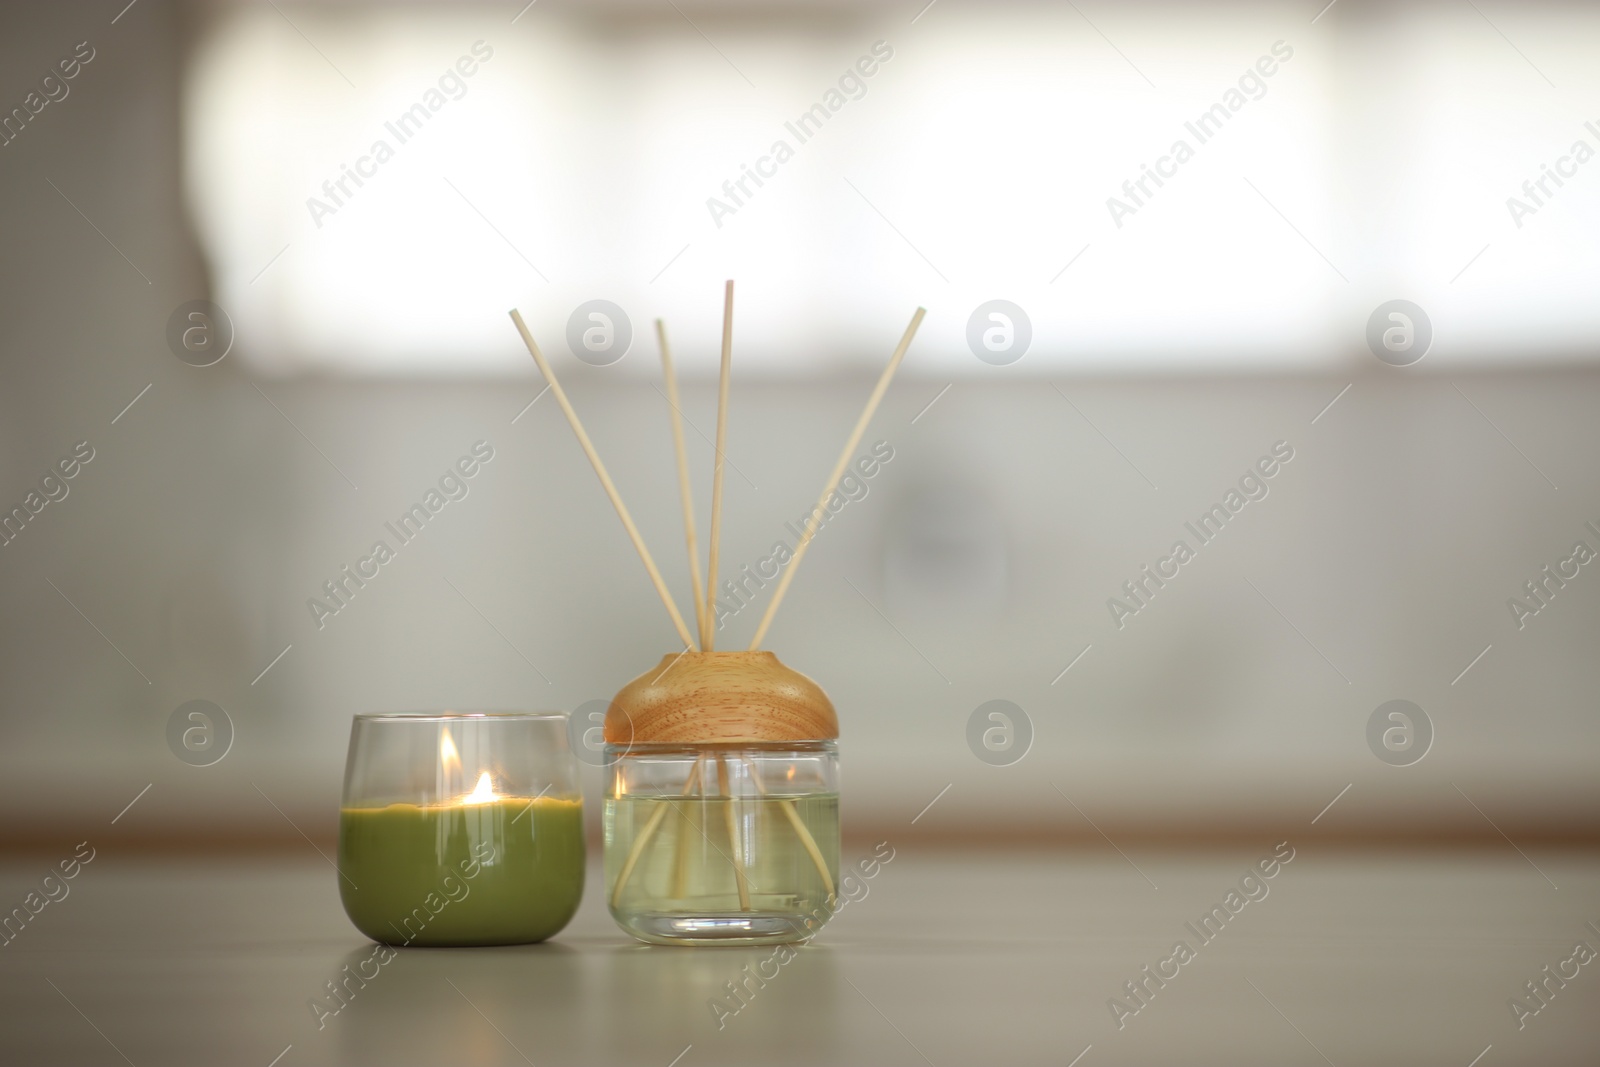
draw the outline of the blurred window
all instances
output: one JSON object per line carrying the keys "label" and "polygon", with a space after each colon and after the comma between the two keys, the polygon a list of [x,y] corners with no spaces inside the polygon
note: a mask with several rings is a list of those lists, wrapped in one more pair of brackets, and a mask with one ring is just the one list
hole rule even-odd
{"label": "blurred window", "polygon": [[[207,10],[185,97],[190,199],[244,358],[265,374],[502,376],[527,369],[505,311],[520,305],[548,349],[564,352],[568,315],[585,300],[611,299],[630,314],[636,345],[653,349],[650,320],[665,316],[687,374],[715,370],[722,278],[741,279],[739,330],[747,375],[801,376],[878,365],[918,303],[930,312],[912,367],[928,373],[985,373],[968,348],[969,317],[985,300],[1008,299],[1028,313],[1032,335],[1021,373],[1319,370],[1360,358],[1369,311],[1395,297],[1419,302],[1434,321],[1429,365],[1592,358],[1600,332],[1596,243],[1600,169],[1600,119],[1574,96],[1597,79],[1600,11],[1568,4],[1336,6],[1320,15],[1280,4],[965,5],[836,7],[630,6],[475,8],[238,2]],[[643,374],[653,361],[633,358],[618,369]]]}

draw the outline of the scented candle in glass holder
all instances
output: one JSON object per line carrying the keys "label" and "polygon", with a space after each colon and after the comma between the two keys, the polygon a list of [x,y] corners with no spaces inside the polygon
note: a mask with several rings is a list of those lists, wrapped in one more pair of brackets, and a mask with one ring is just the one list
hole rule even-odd
{"label": "scented candle in glass holder", "polygon": [[564,713],[358,714],[353,723],[340,816],[338,864],[342,903],[354,926],[373,940],[392,945],[475,946],[540,942],[561,930],[576,912],[585,881],[585,847],[576,762],[568,746]]}

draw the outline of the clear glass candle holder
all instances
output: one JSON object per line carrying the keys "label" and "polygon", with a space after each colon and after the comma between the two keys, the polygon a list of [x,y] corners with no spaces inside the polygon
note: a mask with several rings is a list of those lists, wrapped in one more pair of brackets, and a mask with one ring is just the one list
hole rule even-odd
{"label": "clear glass candle holder", "polygon": [[838,754],[833,740],[731,744],[609,744],[604,824],[607,897],[611,914],[623,929],[643,941],[661,944],[756,944],[807,940],[830,918],[837,904],[839,841]]}
{"label": "clear glass candle holder", "polygon": [[565,713],[379,714],[354,717],[340,815],[338,866],[342,903],[353,924],[372,940],[394,945],[447,946],[514,944],[542,941],[561,930],[577,910],[584,886],[585,848],[577,763],[568,746]]}

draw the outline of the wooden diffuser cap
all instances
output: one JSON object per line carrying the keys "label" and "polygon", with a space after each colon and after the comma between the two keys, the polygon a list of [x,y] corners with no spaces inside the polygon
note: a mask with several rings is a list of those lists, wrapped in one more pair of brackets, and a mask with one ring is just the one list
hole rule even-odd
{"label": "wooden diffuser cap", "polygon": [[689,652],[663,656],[659,664],[624,686],[611,701],[602,730],[608,744],[678,743],[705,744],[831,740],[840,736],[835,709],[822,689],[811,679],[783,665],[773,653],[766,651]]}

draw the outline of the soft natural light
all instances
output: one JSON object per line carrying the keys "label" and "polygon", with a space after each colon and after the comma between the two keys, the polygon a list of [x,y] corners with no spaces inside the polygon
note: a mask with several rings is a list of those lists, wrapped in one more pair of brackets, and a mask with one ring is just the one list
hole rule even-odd
{"label": "soft natural light", "polygon": [[[1573,357],[1600,336],[1594,227],[1600,162],[1521,228],[1508,218],[1505,200],[1581,136],[1600,146],[1576,109],[1569,124],[1525,125],[1519,103],[1550,88],[1466,14],[1420,14],[1406,36],[1415,141],[1401,147],[1361,140],[1362,115],[1392,98],[1341,65],[1337,33],[1268,5],[1163,9],[1164,34],[1142,21],[1135,52],[1119,54],[1068,5],[941,9],[920,20],[817,18],[814,27],[700,13],[717,49],[670,9],[620,33],[601,16],[535,8],[513,25],[503,10],[283,5],[295,26],[267,4],[220,8],[199,50],[188,94],[186,176],[241,357],[266,374],[503,376],[529,370],[505,311],[518,305],[549,352],[565,357],[567,316],[583,301],[610,299],[631,316],[636,350],[651,350],[650,320],[666,317],[686,374],[709,374],[716,362],[722,279],[739,277],[742,372],[789,376],[879,364],[916,304],[930,309],[909,373],[984,372],[967,348],[967,319],[980,303],[1001,297],[1026,310],[1034,332],[1025,371],[1319,369],[1353,358],[1368,311],[1397,296],[1422,302],[1441,324],[1432,361]],[[650,372],[653,359],[622,361],[621,373]],[[1576,77],[1578,58],[1545,57]],[[1474,126],[1484,111],[1503,117],[1495,129]]]}

